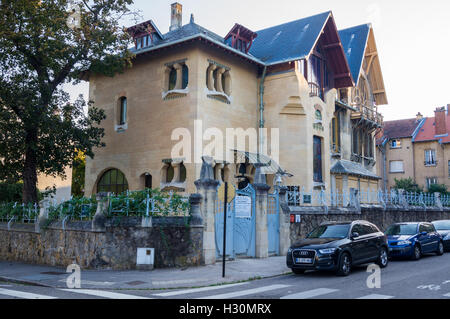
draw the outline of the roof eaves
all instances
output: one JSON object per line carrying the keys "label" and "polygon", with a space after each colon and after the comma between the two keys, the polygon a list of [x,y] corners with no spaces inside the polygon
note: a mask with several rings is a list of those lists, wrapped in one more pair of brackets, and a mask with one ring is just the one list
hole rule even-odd
{"label": "roof eaves", "polygon": [[143,54],[174,45],[198,38],[204,38],[204,39],[222,47],[234,53],[252,61],[263,66],[267,65],[260,60],[250,55],[244,53],[240,51],[225,44],[215,40],[208,36],[203,34],[195,34],[191,36],[170,42],[165,43],[144,49],[137,52],[132,52],[138,55]]}

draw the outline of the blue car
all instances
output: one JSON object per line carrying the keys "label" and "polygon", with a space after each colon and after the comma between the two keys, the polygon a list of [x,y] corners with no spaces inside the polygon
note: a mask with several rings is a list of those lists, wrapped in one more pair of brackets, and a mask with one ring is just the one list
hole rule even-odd
{"label": "blue car", "polygon": [[391,225],[386,231],[385,233],[388,239],[389,257],[406,257],[415,260],[420,259],[423,254],[431,253],[435,253],[440,256],[444,254],[444,249],[443,238],[436,230],[433,224],[422,222],[416,222],[412,223],[400,223]]}

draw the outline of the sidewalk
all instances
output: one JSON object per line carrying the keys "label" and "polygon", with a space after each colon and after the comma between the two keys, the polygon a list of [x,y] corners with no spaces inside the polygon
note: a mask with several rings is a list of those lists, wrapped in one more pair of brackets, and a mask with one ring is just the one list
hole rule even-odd
{"label": "sidewalk", "polygon": [[[290,273],[290,269],[286,267],[285,256],[262,259],[241,259],[226,262],[226,277],[222,279],[222,262],[218,262],[214,265],[195,267],[184,269],[156,269],[152,271],[120,271],[98,270],[81,270],[81,287],[87,289],[166,289],[200,287],[244,281],[251,279],[257,279],[271,277]],[[67,288],[66,281],[69,275],[64,268],[58,267],[32,265],[20,263],[0,261],[0,280],[58,288]]]}

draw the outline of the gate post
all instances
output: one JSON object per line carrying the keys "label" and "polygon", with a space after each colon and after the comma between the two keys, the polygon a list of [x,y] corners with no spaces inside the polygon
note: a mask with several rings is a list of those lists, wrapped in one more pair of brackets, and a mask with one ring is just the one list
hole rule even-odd
{"label": "gate post", "polygon": [[201,205],[201,212],[203,223],[203,244],[202,263],[205,265],[215,264],[216,260],[215,233],[215,202],[217,195],[217,187],[219,183],[218,181],[214,180],[214,174],[212,165],[213,161],[212,157],[205,156],[201,158],[203,162],[201,170],[200,179],[194,182],[198,193],[202,196]]}
{"label": "gate post", "polygon": [[291,245],[290,232],[290,209],[288,204],[286,200],[286,193],[288,188],[285,186],[277,186],[277,190],[279,198],[279,228],[280,226],[279,233],[279,253],[282,257],[282,255],[286,255]]}
{"label": "gate post", "polygon": [[255,222],[256,226],[255,241],[256,258],[268,258],[269,254],[268,227],[267,207],[268,203],[268,193],[271,187],[267,185],[266,178],[261,169],[262,165],[260,164],[253,164],[256,166],[255,179],[254,187],[256,192],[256,203]]}

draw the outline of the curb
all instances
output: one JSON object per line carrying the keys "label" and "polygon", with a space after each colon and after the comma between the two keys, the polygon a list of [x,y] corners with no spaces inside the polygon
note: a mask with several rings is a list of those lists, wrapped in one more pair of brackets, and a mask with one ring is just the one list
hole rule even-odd
{"label": "curb", "polygon": [[53,286],[37,282],[19,279],[12,278],[8,277],[0,276],[0,281],[2,281],[10,283],[22,284],[26,285],[42,287],[50,288],[54,288]]}

